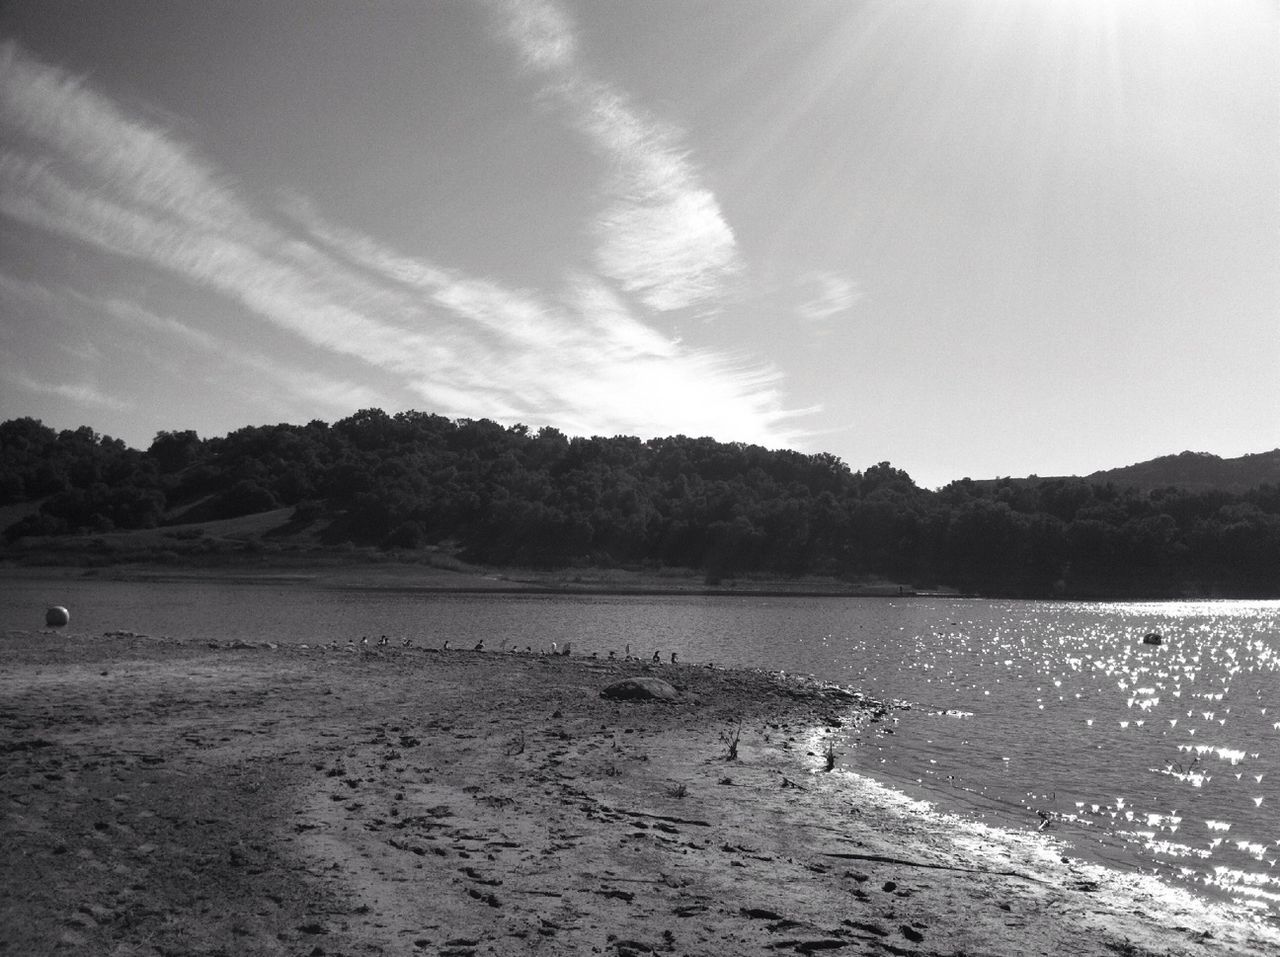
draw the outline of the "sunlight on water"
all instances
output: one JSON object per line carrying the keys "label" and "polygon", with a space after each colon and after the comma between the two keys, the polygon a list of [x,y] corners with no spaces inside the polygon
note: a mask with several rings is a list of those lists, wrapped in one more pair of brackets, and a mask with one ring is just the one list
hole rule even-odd
{"label": "sunlight on water", "polygon": [[[1162,880],[1155,875],[1120,871],[1065,856],[1070,848],[1051,833],[1033,834],[991,825],[888,788],[873,778],[837,770],[833,775],[819,777],[818,786],[841,787],[854,797],[856,803],[872,803],[910,820],[913,832],[943,834],[967,865],[1003,870],[1028,866],[1041,878],[1067,886],[1090,886],[1113,901],[1127,901],[1135,910],[1156,907],[1168,923],[1195,927],[1213,937],[1227,939],[1240,928],[1242,915],[1239,907],[1207,902],[1189,891],[1203,889],[1203,885]],[[1255,931],[1272,943],[1277,940],[1276,933],[1260,921]],[[816,731],[808,743],[810,750],[819,753],[825,731]],[[1195,875],[1189,867],[1181,876],[1189,882]]]}
{"label": "sunlight on water", "polygon": [[[919,635],[892,677],[876,682],[924,706],[902,716],[893,734],[867,737],[854,763],[921,787],[990,821],[1047,829],[1100,862],[1139,868],[1280,912],[1280,821],[1271,784],[1280,772],[1280,722],[1274,721],[1280,695],[1280,604],[1273,602],[1188,602],[1124,604],[975,603],[976,615],[966,616],[964,603],[954,603],[947,627]],[[976,714],[965,726],[947,718],[958,709]],[[936,687],[932,672],[946,673],[950,688]],[[1160,635],[1160,643],[1143,643],[1146,635]]]}

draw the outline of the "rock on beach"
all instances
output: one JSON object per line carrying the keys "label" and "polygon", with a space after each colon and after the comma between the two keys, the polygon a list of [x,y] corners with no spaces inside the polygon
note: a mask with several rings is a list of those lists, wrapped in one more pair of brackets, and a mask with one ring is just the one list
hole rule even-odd
{"label": "rock on beach", "polygon": [[673,701],[678,699],[679,694],[673,686],[664,680],[653,677],[638,676],[624,679],[611,683],[601,690],[600,696],[611,700],[634,701],[656,700]]}

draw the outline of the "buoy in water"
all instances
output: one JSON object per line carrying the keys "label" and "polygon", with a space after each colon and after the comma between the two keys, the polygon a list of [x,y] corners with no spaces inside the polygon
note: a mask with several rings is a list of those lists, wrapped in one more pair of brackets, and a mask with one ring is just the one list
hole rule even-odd
{"label": "buoy in water", "polygon": [[1158,632],[1149,632],[1143,636],[1142,643],[1149,645],[1160,645],[1163,641],[1162,635]]}
{"label": "buoy in water", "polygon": [[51,606],[46,610],[45,621],[46,625],[52,627],[60,627],[65,626],[69,623],[70,617],[68,609],[62,606]]}

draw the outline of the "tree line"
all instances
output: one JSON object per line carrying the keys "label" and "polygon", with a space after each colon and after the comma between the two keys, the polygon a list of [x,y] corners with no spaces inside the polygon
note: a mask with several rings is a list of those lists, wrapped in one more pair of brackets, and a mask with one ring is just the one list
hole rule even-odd
{"label": "tree line", "polygon": [[1184,594],[1280,596],[1280,485],[1263,484],[1243,492],[1159,488],[1149,491],[1075,478],[953,482],[938,491],[924,489],[886,462],[855,472],[837,457],[696,438],[568,437],[557,430],[409,412],[392,415],[372,408],[331,424],[248,426],[222,437],[202,439],[193,431],[160,432],[144,452],[87,428],[57,432],[28,417],[0,423],[0,505],[39,501],[39,508],[3,530],[10,545],[27,536],[80,534],[204,522],[291,506],[293,529],[315,528],[327,545],[351,544],[409,551],[446,542],[468,562],[520,566],[667,566],[700,569],[713,582],[748,573],[869,578],[1011,596],[1174,596]]}

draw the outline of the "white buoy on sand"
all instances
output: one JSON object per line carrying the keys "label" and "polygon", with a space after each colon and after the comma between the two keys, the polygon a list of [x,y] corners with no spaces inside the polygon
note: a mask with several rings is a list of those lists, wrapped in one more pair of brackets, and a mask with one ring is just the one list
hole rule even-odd
{"label": "white buoy on sand", "polygon": [[52,627],[62,627],[68,625],[70,618],[70,614],[68,609],[63,606],[51,606],[46,610],[45,621],[46,625]]}

